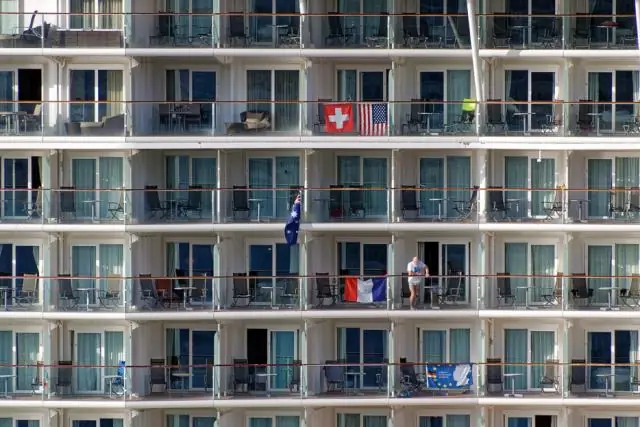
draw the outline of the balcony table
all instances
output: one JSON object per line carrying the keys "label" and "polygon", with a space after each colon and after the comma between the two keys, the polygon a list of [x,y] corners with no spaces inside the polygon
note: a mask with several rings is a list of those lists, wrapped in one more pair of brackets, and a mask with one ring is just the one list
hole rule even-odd
{"label": "balcony table", "polygon": [[522,33],[522,49],[526,49],[526,42],[528,29],[531,28],[527,25],[516,25],[510,27],[511,29],[516,31],[520,30]]}
{"label": "balcony table", "polygon": [[249,197],[248,202],[257,204],[257,217],[256,221],[259,222],[261,221],[261,207],[262,201],[263,203],[265,199],[257,198],[250,198]]}
{"label": "balcony table", "polygon": [[587,113],[588,116],[592,117],[592,120],[595,120],[596,124],[596,135],[599,136],[600,136],[600,118],[602,117],[602,113],[596,112],[590,112],[592,113]]}
{"label": "balcony table", "polygon": [[606,287],[601,287],[597,289],[600,291],[606,291],[607,293],[607,297],[608,303],[607,307],[602,307],[601,310],[607,310],[609,311],[614,310],[618,310],[619,308],[613,306],[612,295],[612,293],[620,289],[618,286],[608,286]]}
{"label": "balcony table", "polygon": [[616,375],[609,372],[610,373],[600,373],[596,374],[596,377],[603,378],[604,378],[605,382],[605,392],[600,394],[601,397],[614,397],[614,393],[610,393],[609,384],[611,383],[611,379]]}
{"label": "balcony table", "polygon": [[525,309],[529,309],[534,308],[529,305],[529,292],[533,287],[528,285],[526,286],[519,286],[515,289],[519,290],[523,290],[525,293],[525,297],[524,302],[525,300],[525,306],[524,304]]}
{"label": "balcony table", "polygon": [[8,375],[0,375],[0,379],[3,382],[4,386],[3,391],[4,389],[4,398],[8,398],[8,384],[7,384],[10,379],[16,378],[16,375],[10,374],[6,374]]}
{"label": "balcony table", "polygon": [[109,397],[113,397],[113,380],[121,378],[123,382],[123,391],[124,389],[124,377],[120,375],[114,375],[116,374],[112,375],[103,375],[103,383],[107,381],[109,381]]}
{"label": "balcony table", "polygon": [[288,29],[290,26],[287,24],[271,24],[273,25],[269,25],[274,29],[275,34],[274,45],[275,48],[279,47],[280,42],[280,38],[282,30]]}
{"label": "balcony table", "polygon": [[92,311],[89,306],[90,304],[89,297],[89,293],[93,291],[94,293],[96,289],[95,287],[82,287],[80,288],[76,288],[79,292],[84,293],[85,293],[85,308],[87,312]]}
{"label": "balcony table", "polygon": [[2,294],[3,306],[4,311],[8,311],[8,294],[11,292],[12,288],[11,286],[0,286],[0,294]]}
{"label": "balcony table", "polygon": [[428,200],[434,203],[434,204],[437,203],[438,207],[438,214],[437,218],[439,222],[440,221],[442,220],[442,202],[447,199],[441,197],[439,198],[431,198]]}
{"label": "balcony table", "polygon": [[176,291],[182,291],[183,306],[184,310],[191,310],[191,307],[187,307],[187,303],[188,293],[196,288],[192,286],[178,286],[172,288]]}
{"label": "balcony table", "polygon": [[189,378],[191,375],[190,373],[186,372],[174,372],[176,373],[171,373],[170,376],[180,378],[181,380],[182,390],[188,390],[188,388],[185,388],[185,378]]}
{"label": "balcony table", "polygon": [[530,117],[536,114],[537,113],[531,112],[516,112],[512,115],[518,117],[522,117],[523,129],[523,135],[527,135],[528,134],[527,129],[528,122]]}
{"label": "balcony table", "polygon": [[440,309],[440,307],[435,305],[434,302],[440,290],[440,286],[439,284],[435,285],[431,284],[432,285],[427,285],[423,288],[431,293],[430,294],[430,308],[434,310],[436,310]]}
{"label": "balcony table", "polygon": [[[4,129],[7,134],[11,134],[20,135],[20,122],[21,116],[25,117],[27,113],[23,111],[0,111],[0,119],[4,125]],[[25,132],[26,130],[26,122],[22,121],[25,123]]]}
{"label": "balcony table", "polygon": [[426,134],[429,135],[438,135],[436,134],[431,132],[431,116],[437,115],[441,115],[440,114],[439,112],[419,112],[418,115],[426,117]]}
{"label": "balcony table", "polygon": [[[367,373],[363,372],[350,372],[346,371],[345,374],[345,394],[358,395],[358,389],[356,386],[356,378],[360,376],[360,385],[362,385],[362,380],[365,374]],[[349,383],[348,378],[351,377],[351,381],[352,387],[350,388],[348,387]]]}
{"label": "balcony table", "polygon": [[265,388],[266,396],[269,397],[271,396],[270,391],[270,384],[267,383],[271,380],[269,379],[275,377],[279,374],[276,373],[263,372],[259,373],[254,373],[255,377],[259,377],[264,379],[265,383]]}
{"label": "balcony table", "polygon": [[100,203],[100,200],[90,199],[92,200],[84,200],[83,203],[92,205],[91,206],[91,221],[94,222],[96,221],[96,214],[95,216],[96,210],[96,204]]}
{"label": "balcony table", "polygon": [[504,394],[504,397],[523,397],[523,395],[521,394],[516,394],[515,385],[515,378],[524,375],[521,373],[505,373],[503,376],[506,378],[510,378],[511,382],[511,392],[509,393]]}
{"label": "balcony table", "polygon": [[583,207],[585,203],[588,203],[588,200],[584,199],[570,199],[569,202],[572,203],[577,203],[578,205],[578,221],[583,223],[584,219],[583,212]]}

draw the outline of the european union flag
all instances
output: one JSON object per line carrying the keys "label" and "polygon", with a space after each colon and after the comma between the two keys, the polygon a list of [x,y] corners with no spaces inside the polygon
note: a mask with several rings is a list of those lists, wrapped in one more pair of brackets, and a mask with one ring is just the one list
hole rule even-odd
{"label": "european union flag", "polygon": [[285,226],[284,231],[285,239],[288,245],[296,245],[300,226],[301,207],[301,203],[300,196],[298,196],[295,201],[292,208],[291,213]]}

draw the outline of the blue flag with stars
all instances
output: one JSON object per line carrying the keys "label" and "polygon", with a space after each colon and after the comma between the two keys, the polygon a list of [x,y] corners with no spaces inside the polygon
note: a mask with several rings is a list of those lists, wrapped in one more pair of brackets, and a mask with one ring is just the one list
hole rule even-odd
{"label": "blue flag with stars", "polygon": [[289,246],[297,244],[298,235],[300,226],[301,208],[301,203],[300,196],[297,196],[292,208],[290,215],[284,229],[285,240]]}

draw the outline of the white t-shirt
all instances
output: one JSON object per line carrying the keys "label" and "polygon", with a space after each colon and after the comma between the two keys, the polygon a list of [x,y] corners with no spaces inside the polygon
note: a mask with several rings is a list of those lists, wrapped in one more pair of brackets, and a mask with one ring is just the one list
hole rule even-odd
{"label": "white t-shirt", "polygon": [[[417,261],[419,262],[415,263],[412,261],[408,263],[407,268],[407,272],[409,272],[421,274],[424,270],[426,266],[425,265],[422,261]],[[413,284],[417,284],[421,281],[424,276],[422,275],[418,275],[420,276],[410,276],[409,279],[409,283]]]}

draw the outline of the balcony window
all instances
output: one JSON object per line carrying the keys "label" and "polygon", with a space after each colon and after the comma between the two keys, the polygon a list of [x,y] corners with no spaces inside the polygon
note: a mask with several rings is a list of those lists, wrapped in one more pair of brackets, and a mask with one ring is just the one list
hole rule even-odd
{"label": "balcony window", "polygon": [[[124,99],[123,80],[123,70],[86,70],[72,69],[69,74],[69,94],[70,106],[69,117],[71,122],[99,122],[106,118],[112,118],[124,114],[123,103]],[[123,132],[123,127],[116,129],[106,129],[114,132]],[[104,122],[105,127],[109,122]]]}
{"label": "balcony window", "polygon": [[81,394],[104,393],[108,390],[108,385],[104,380],[104,375],[115,375],[120,362],[125,360],[124,355],[124,335],[122,331],[104,331],[98,332],[92,331],[76,330],[72,332],[73,354],[74,365],[84,366],[74,368],[74,392]]}
{"label": "balcony window", "polygon": [[382,276],[387,275],[388,255],[388,245],[384,243],[377,244],[373,243],[347,242],[338,242],[337,253],[338,258],[337,263],[339,267],[339,275],[344,276],[360,276],[365,280],[371,277]]}
{"label": "balcony window", "polygon": [[[3,296],[6,300],[7,305],[12,305],[14,301],[11,297],[13,295],[19,295],[24,281],[24,275],[34,275],[38,277],[41,265],[40,252],[40,246],[25,244],[11,244],[5,243],[0,245],[0,286],[10,288],[12,291]],[[33,302],[37,302],[41,296],[37,295]],[[36,290],[40,288],[36,280]],[[3,306],[5,301],[0,301]]]}
{"label": "balcony window", "polygon": [[181,70],[166,70],[165,91],[165,100],[172,103],[160,104],[159,109],[160,126],[171,132],[185,132],[213,131],[215,127],[215,111],[214,104],[216,97],[217,74],[213,71],[180,69]]}
{"label": "balcony window", "polygon": [[[587,370],[588,378],[588,391],[605,391],[607,374],[612,375],[608,379],[608,391],[632,391],[636,386],[631,384],[632,380],[637,374],[637,368],[629,365],[638,363],[638,330],[615,330],[613,331],[587,331],[587,364],[593,364],[602,366],[588,366]],[[619,364],[624,366],[616,366],[612,364]]]}
{"label": "balcony window", "polygon": [[216,422],[216,417],[198,416],[193,416],[186,414],[168,414],[166,417],[166,427],[214,427]]}
{"label": "balcony window", "polygon": [[[429,270],[430,276],[427,283],[433,286],[438,286],[445,291],[449,298],[457,302],[462,303],[468,302],[469,298],[468,286],[469,262],[469,249],[470,243],[466,242],[451,242],[426,241],[418,243],[418,257],[423,260]],[[431,297],[431,293],[427,293],[427,298]]]}
{"label": "balcony window", "polygon": [[[5,330],[0,330],[0,364],[3,365],[0,369],[0,375],[9,375],[16,376],[5,381],[8,393],[27,393],[32,394],[32,380],[38,375],[36,366],[36,362],[40,361],[41,351],[40,332],[33,332]],[[0,418],[0,426],[3,424]]]}
{"label": "balcony window", "polygon": [[247,70],[247,110],[268,113],[270,118],[269,122],[272,130],[281,131],[298,131],[300,123],[300,107],[299,103],[300,93],[299,70]]}
{"label": "balcony window", "polygon": [[622,417],[614,416],[616,417],[604,418],[599,417],[597,418],[591,418],[591,417],[587,419],[587,427],[636,427],[640,426],[640,422],[638,417]]}
{"label": "balcony window", "polygon": [[456,218],[458,214],[454,207],[459,207],[459,203],[454,203],[450,201],[468,201],[471,196],[471,160],[469,156],[448,156],[444,157],[419,158],[419,187],[429,189],[420,192],[420,215],[435,218]]}
{"label": "balcony window", "polygon": [[[544,304],[545,300],[543,296],[553,292],[555,280],[556,266],[556,249],[555,244],[536,244],[513,242],[504,244],[505,271],[512,275],[521,277],[511,277],[510,284],[519,301],[524,301],[528,304]],[[523,276],[551,276],[549,277],[522,277]]]}
{"label": "balcony window", "polygon": [[82,419],[72,419],[71,423],[71,427],[123,427],[124,425],[123,419],[119,418],[109,418],[89,419],[86,418]]}
{"label": "balcony window", "polygon": [[442,416],[419,416],[419,427],[470,427],[470,415],[450,415],[449,414]]}
{"label": "balcony window", "polygon": [[[520,374],[514,377],[516,390],[525,390],[540,388],[540,379],[544,377],[545,362],[556,359],[556,335],[554,331],[533,330],[521,329],[505,329],[504,340],[504,358],[505,362],[504,373]],[[505,379],[504,389],[511,387],[511,379]]]}
{"label": "balcony window", "polygon": [[190,38],[196,38],[206,35],[210,37],[212,33],[212,20],[214,0],[165,0],[165,12],[174,13],[172,25],[173,25],[173,34],[175,38],[180,44],[188,42]]}
{"label": "balcony window", "polygon": [[2,211],[2,217],[9,218],[21,218],[30,217],[34,215],[34,210],[39,211],[35,214],[42,214],[43,195],[41,191],[41,157],[9,158],[6,157],[2,159],[2,174],[3,202],[1,207]]}
{"label": "balcony window", "polygon": [[[459,48],[468,47],[470,44],[470,36],[466,6],[466,2],[461,2],[457,0],[419,0],[419,13],[426,16],[420,16],[418,23],[421,35],[426,37],[430,40],[439,41],[443,47],[450,47],[454,46]],[[464,15],[462,16],[446,16],[448,15]]]}
{"label": "balcony window", "polygon": [[[113,216],[109,210],[115,205],[123,206],[125,194],[123,190],[124,178],[124,162],[122,157],[101,157],[97,158],[73,158],[71,164],[71,176],[72,186],[76,189],[75,194],[75,217],[94,220],[102,219],[107,220],[114,220]],[[122,214],[117,212],[116,217]]]}
{"label": "balcony window", "polygon": [[276,416],[272,417],[249,417],[248,427],[299,427],[300,423],[300,417],[296,416]]}
{"label": "balcony window", "polygon": [[212,291],[212,278],[214,275],[213,244],[201,244],[185,242],[170,242],[166,244],[167,270],[166,274],[171,277],[188,277],[188,283],[184,286],[197,287],[195,281],[204,279],[196,279],[195,277],[202,276],[206,276],[210,279],[205,279],[204,289],[191,290],[191,296],[195,297],[197,292],[202,293],[196,298],[192,298],[191,304],[211,304],[213,296]]}
{"label": "balcony window", "polygon": [[471,359],[470,350],[470,329],[466,328],[450,328],[452,329],[434,330],[421,330],[421,341],[420,345],[421,351],[421,362],[427,364],[452,363],[470,363]]}
{"label": "balcony window", "polygon": [[[104,295],[109,288],[109,281],[118,282],[122,286],[122,278],[124,262],[124,249],[122,244],[108,244],[86,245],[74,244],[71,248],[71,273],[73,277],[80,277],[72,281],[73,286],[77,289],[89,289],[79,294],[80,299],[79,304],[86,305],[85,309],[90,309],[90,305],[97,305],[100,301],[98,296]],[[96,279],[97,275],[102,278]],[[88,290],[96,289],[92,292]]]}
{"label": "balcony window", "polygon": [[[248,179],[250,188],[249,199],[255,199],[260,200],[260,217],[287,219],[300,187],[300,157],[274,157],[264,158],[250,157],[248,161]],[[251,203],[251,217],[257,217],[258,203]]]}
{"label": "balcony window", "polygon": [[249,244],[248,249],[248,268],[250,279],[249,284],[255,294],[255,302],[259,304],[268,304],[274,306],[286,303],[294,304],[289,298],[282,295],[278,290],[284,290],[290,288],[286,285],[291,281],[298,282],[290,277],[299,275],[299,245],[275,244],[268,244]]}
{"label": "balcony window", "polygon": [[[636,244],[617,244],[613,245],[588,245],[587,250],[587,266],[588,276],[599,276],[603,278],[588,278],[588,287],[594,290],[592,302],[596,304],[608,304],[610,298],[613,305],[617,304],[617,295],[611,293],[607,288],[614,286],[619,287],[621,292],[630,288],[632,278],[628,277],[622,277],[614,279],[615,283],[608,277],[613,275],[620,276],[627,276],[636,275],[640,272],[638,266],[640,263],[640,245]],[[599,288],[605,288],[601,292]]]}
{"label": "balcony window", "polygon": [[364,388],[379,389],[384,385],[377,382],[382,380],[386,385],[388,356],[388,331],[380,329],[368,329],[339,327],[337,331],[337,358],[347,364],[347,372],[356,373],[356,375],[347,375],[346,381],[351,383],[349,388]]}
{"label": "balcony window", "polygon": [[338,13],[345,15],[342,24],[342,28],[347,29],[353,36],[352,44],[364,44],[368,38],[376,38],[383,34],[387,34],[386,28],[380,29],[388,25],[388,13],[386,0],[337,0]]}
{"label": "balcony window", "polygon": [[249,24],[250,34],[253,40],[257,43],[272,44],[278,37],[280,33],[277,33],[279,30],[278,26],[287,26],[288,30],[299,31],[300,24],[298,15],[299,13],[299,2],[296,0],[250,0],[250,20]]}
{"label": "balcony window", "polygon": [[[506,192],[505,197],[509,210],[508,215],[512,218],[535,217],[546,218],[546,211],[550,208],[555,196],[556,163],[554,158],[532,158],[521,156],[506,156],[504,160],[504,172]],[[524,190],[531,187],[532,191]]]}
{"label": "balcony window", "polygon": [[538,45],[542,44],[545,36],[549,36],[554,30],[559,31],[561,27],[554,28],[555,17],[556,5],[556,0],[540,0],[536,1],[524,0],[507,0],[505,10],[507,14],[516,15],[510,17],[509,24],[510,27],[517,27],[509,34],[512,38],[512,44],[517,45],[526,45],[530,43]]}
{"label": "balcony window", "polygon": [[388,97],[389,75],[388,70],[370,71],[363,71],[348,69],[337,71],[338,89],[338,101],[351,101],[374,102],[386,101]]}
{"label": "balcony window", "polygon": [[553,103],[555,91],[555,73],[551,71],[505,70],[506,118],[507,125],[510,131],[521,132],[525,134],[531,131],[539,131],[549,122],[549,118],[553,116]]}
{"label": "balcony window", "polygon": [[70,26],[71,29],[85,30],[98,29],[122,29],[123,17],[123,0],[69,0]]}
{"label": "balcony window", "polygon": [[588,72],[588,101],[605,103],[592,106],[594,115],[593,120],[597,122],[594,127],[600,131],[617,132],[624,132],[624,125],[632,122],[640,113],[637,102],[640,95],[639,79],[640,72],[636,71],[618,71]]}
{"label": "balcony window", "polygon": [[[253,391],[269,392],[274,390],[279,391],[289,391],[293,378],[293,362],[300,359],[299,352],[299,331],[294,329],[265,329],[249,328],[246,333],[247,353],[248,365],[268,365],[266,366],[250,366],[249,372],[253,380]],[[267,375],[257,375],[255,374],[269,374]]]}
{"label": "balcony window", "polygon": [[[217,161],[215,157],[206,157],[178,155],[178,156],[166,156],[166,188],[180,190],[176,191],[166,192],[165,195],[170,203],[181,201],[195,210],[192,213],[199,217],[212,218],[215,204],[215,191],[217,184]],[[191,187],[194,191],[186,191]]]}
{"label": "balcony window", "polygon": [[388,422],[386,415],[371,415],[352,413],[338,413],[336,427],[386,427]]}
{"label": "balcony window", "polygon": [[[388,210],[388,196],[387,191],[388,183],[388,163],[386,158],[379,157],[337,156],[337,184],[351,190],[342,191],[342,213],[346,216],[351,215],[355,216],[360,215],[364,217],[386,217]],[[374,188],[369,190],[366,188]]]}
{"label": "balcony window", "polygon": [[[207,379],[207,364],[214,364],[214,358],[215,336],[216,332],[211,330],[191,329],[180,328],[182,329],[167,328],[166,333],[166,362],[169,367],[169,389],[184,389],[188,390],[212,388],[211,379]],[[189,374],[186,378],[176,373]],[[206,379],[209,383],[205,384]]]}
{"label": "balcony window", "polygon": [[0,418],[0,427],[40,427],[40,419],[31,419],[23,416],[19,418]]}
{"label": "balcony window", "polygon": [[19,7],[18,9],[19,4],[18,0],[9,0],[5,1],[0,1],[0,34],[5,35],[12,35],[19,31],[19,14],[18,16]]}
{"label": "balcony window", "polygon": [[463,100],[471,97],[471,70],[449,70],[434,72],[420,72],[420,99],[426,101],[435,103],[425,105],[425,113],[428,113],[427,118],[428,122],[425,126],[430,130],[443,130],[446,124],[450,125],[460,121],[462,114]]}
{"label": "balcony window", "polygon": [[[588,206],[588,217],[602,219],[613,218],[624,210],[630,196],[625,190],[635,189],[640,186],[640,157],[617,157],[613,159],[602,158],[588,159],[587,166]],[[610,192],[615,187],[616,192]]]}
{"label": "balcony window", "polygon": [[[592,41],[602,43],[615,43],[615,39],[618,35],[622,36],[623,31],[627,31],[635,28],[634,16],[635,12],[634,2],[629,0],[589,0],[587,3],[587,13],[594,16],[589,16],[589,26],[591,30],[590,34]],[[613,34],[607,34],[609,29],[597,28],[603,23],[607,21],[613,21],[618,24],[618,28],[613,28]]]}
{"label": "balcony window", "polygon": [[505,418],[505,427],[557,427],[557,421],[556,416],[548,415],[537,415],[529,417],[521,416],[514,416],[507,415]]}

